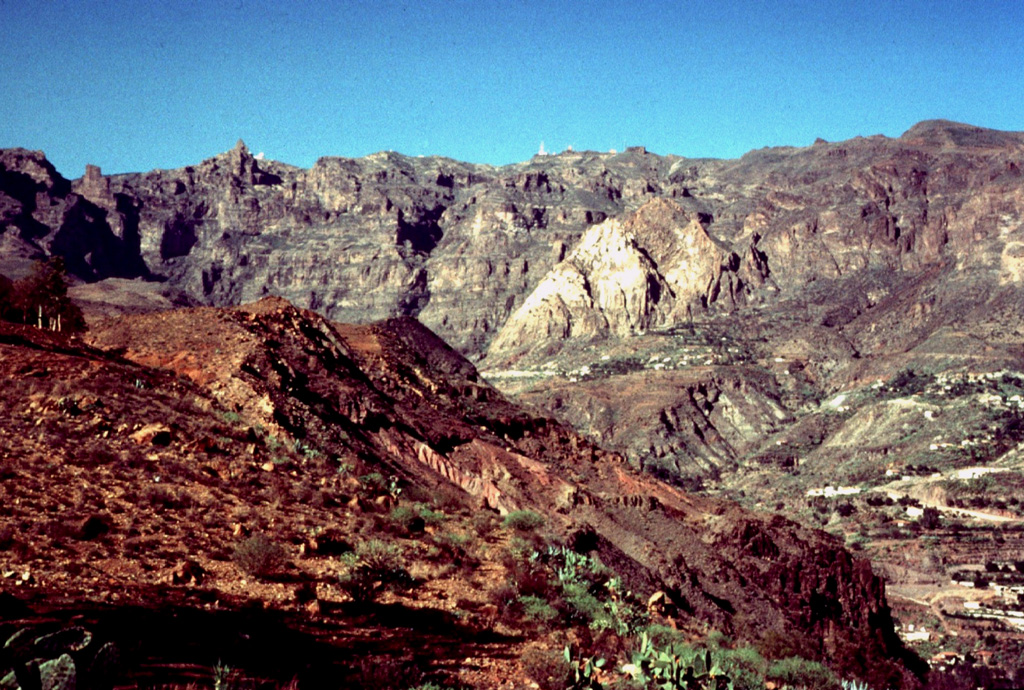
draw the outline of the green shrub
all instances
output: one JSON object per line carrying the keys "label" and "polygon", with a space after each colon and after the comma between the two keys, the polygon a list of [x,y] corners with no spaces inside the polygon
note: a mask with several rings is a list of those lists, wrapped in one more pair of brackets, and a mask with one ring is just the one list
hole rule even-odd
{"label": "green shrub", "polygon": [[402,505],[392,509],[388,517],[390,529],[389,531],[404,535],[413,534],[418,534],[423,532],[426,524],[424,519],[414,510],[410,506]]}
{"label": "green shrub", "polygon": [[718,630],[712,630],[706,637],[705,642],[709,649],[721,649],[729,647],[730,639],[726,634]]}
{"label": "green shrub", "polygon": [[262,534],[256,534],[240,543],[234,548],[233,560],[243,571],[254,577],[265,578],[275,573],[284,564],[286,553],[283,547]]}
{"label": "green shrub", "polygon": [[436,526],[442,524],[447,518],[446,514],[442,511],[432,509],[425,505],[419,507],[418,513],[426,525]]}
{"label": "green shrub", "polygon": [[453,572],[462,569],[468,573],[479,565],[479,559],[470,553],[466,546],[470,543],[470,537],[449,531],[433,534],[431,541],[433,546],[429,557],[438,562],[446,563]]}
{"label": "green shrub", "polygon": [[357,545],[354,551],[343,555],[342,562],[347,566],[347,570],[339,579],[339,585],[355,602],[364,603],[372,601],[384,591],[399,591],[411,588],[416,583],[403,566],[404,556],[400,547],[376,539],[372,539]]}
{"label": "green shrub", "polygon": [[745,646],[733,650],[721,649],[719,658],[721,666],[733,681],[734,690],[760,690],[764,689],[765,676],[768,670],[768,663],[755,647]]}
{"label": "green shrub", "polygon": [[487,510],[474,515],[471,520],[473,529],[479,538],[486,539],[497,527],[497,520],[495,515]]}
{"label": "green shrub", "polygon": [[602,629],[608,627],[610,623],[606,614],[604,603],[591,593],[583,583],[575,582],[563,586],[561,594],[567,609],[567,615],[570,621],[576,624],[591,625],[601,621],[605,624],[594,626]]}
{"label": "green shrub", "polygon": [[650,640],[652,645],[656,648],[669,648],[675,646],[685,644],[685,637],[681,632],[674,628],[668,626],[657,624],[653,624],[646,627],[643,631]]}
{"label": "green shrub", "polygon": [[530,595],[525,596],[521,596],[519,600],[522,607],[522,615],[524,620],[546,626],[554,622],[559,616],[558,611],[545,599],[541,597]]}
{"label": "green shrub", "polygon": [[829,669],[818,662],[812,661],[799,657],[790,657],[770,663],[766,675],[767,679],[781,685],[786,685],[797,689],[816,690],[839,690],[840,686],[839,680]]}
{"label": "green shrub", "polygon": [[493,590],[490,597],[491,602],[497,607],[498,612],[502,619],[508,622],[512,622],[519,618],[522,612],[522,605],[519,592],[515,584],[511,582],[507,582]]}
{"label": "green shrub", "polygon": [[387,494],[387,481],[381,473],[373,472],[358,477],[358,480],[361,485],[361,492],[371,498]]}
{"label": "green shrub", "polygon": [[543,516],[531,510],[520,510],[513,511],[506,515],[502,523],[505,528],[523,532],[527,532],[536,530],[542,527],[546,522]]}

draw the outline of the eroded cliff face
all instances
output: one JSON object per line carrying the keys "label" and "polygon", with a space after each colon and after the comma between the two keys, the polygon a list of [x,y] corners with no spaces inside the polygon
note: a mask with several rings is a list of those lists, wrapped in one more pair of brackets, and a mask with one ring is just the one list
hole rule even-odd
{"label": "eroded cliff face", "polygon": [[753,242],[747,248],[748,261],[742,261],[740,255],[708,234],[709,215],[686,209],[672,200],[656,199],[648,202],[626,220],[610,219],[587,230],[571,253],[548,273],[515,313],[511,315],[490,345],[488,366],[543,348],[548,353],[564,340],[589,340],[610,336],[625,338],[692,320],[694,313],[702,314],[714,305],[732,309],[745,301],[752,288],[762,286],[768,277],[768,268]]}
{"label": "eroded cliff face", "polygon": [[33,260],[51,255],[62,255],[70,272],[85,280],[98,280],[109,277],[132,278],[149,275],[139,252],[139,227],[133,199],[121,194],[111,194],[108,182],[92,167],[87,178],[74,185],[59,174],[41,152],[21,149],[0,150],[0,272],[11,277],[20,277],[27,273]]}
{"label": "eroded cliff face", "polygon": [[699,478],[714,477],[736,469],[737,461],[757,447],[771,434],[793,422],[793,414],[781,403],[779,387],[772,379],[754,367],[721,368],[695,367],[680,371],[651,370],[579,382],[555,381],[523,391],[517,399],[571,422],[583,434],[596,442],[619,451],[634,465],[666,479],[685,479],[688,487],[700,487]]}
{"label": "eroded cliff face", "polygon": [[336,319],[362,322],[390,316],[414,315],[462,351],[473,356],[513,357],[532,344],[567,338],[617,336],[749,304],[765,303],[872,269],[912,274],[949,261],[961,270],[991,273],[995,283],[1018,284],[1024,271],[1019,219],[1024,209],[1024,137],[935,120],[914,127],[898,140],[878,136],[800,148],[763,149],[731,161],[686,159],[631,149],[619,154],[567,152],[497,169],[439,158],[411,158],[387,152],[360,159],[324,158],[307,170],[254,158],[241,142],[229,152],[183,169],[103,177],[95,167],[73,184],[59,176],[41,154],[13,149],[2,154],[3,256],[15,268],[33,254],[62,253],[75,274],[89,281],[113,276],[161,278],[207,304],[236,304],[273,293]]}
{"label": "eroded cliff face", "polygon": [[[393,153],[375,154],[364,159],[322,158],[308,171],[254,159],[241,142],[234,150],[187,169],[113,177],[111,187],[139,200],[141,252],[148,268],[207,304],[233,304],[275,294],[339,320],[361,322],[395,316],[417,316],[464,351],[478,353],[523,298],[579,238],[586,227],[628,206],[622,199],[627,175],[610,176],[599,155],[581,156],[575,169],[544,165],[546,159],[500,169],[437,158],[409,158]],[[639,173],[654,176],[664,162],[651,156],[656,169]]]}

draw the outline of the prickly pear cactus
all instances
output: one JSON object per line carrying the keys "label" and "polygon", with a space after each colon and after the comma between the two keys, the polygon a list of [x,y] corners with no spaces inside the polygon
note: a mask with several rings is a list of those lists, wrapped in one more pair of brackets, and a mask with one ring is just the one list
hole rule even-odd
{"label": "prickly pear cactus", "polygon": [[75,664],[71,656],[65,653],[56,659],[45,662],[39,666],[41,690],[76,690],[77,680],[77,673]]}
{"label": "prickly pear cactus", "polygon": [[76,653],[85,650],[92,641],[92,635],[85,628],[77,627],[66,628],[56,632],[36,638],[34,644],[34,648],[40,656],[45,658],[64,653]]}
{"label": "prickly pear cactus", "polygon": [[100,645],[93,644],[93,636],[88,630],[75,626],[42,635],[30,628],[21,629],[9,638],[0,651],[0,690],[103,690],[113,685],[118,664],[117,648],[111,643]]}
{"label": "prickly pear cactus", "polygon": [[17,681],[16,674],[12,671],[0,678],[0,690],[17,690],[20,686]]}

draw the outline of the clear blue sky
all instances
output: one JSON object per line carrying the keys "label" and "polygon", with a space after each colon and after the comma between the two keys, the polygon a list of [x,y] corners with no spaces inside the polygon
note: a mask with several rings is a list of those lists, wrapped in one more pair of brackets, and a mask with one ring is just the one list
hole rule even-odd
{"label": "clear blue sky", "polygon": [[496,164],[527,160],[543,141],[550,152],[566,148],[606,150],[631,145],[693,157],[732,157],[768,145],[808,145],[817,137],[833,140],[880,133],[896,137],[920,119],[945,118],[998,129],[1024,130],[1024,1],[678,0],[673,2],[474,0],[373,1],[241,0],[0,0],[0,145],[43,149],[65,177],[79,177],[89,162],[109,173],[184,166],[229,149],[239,138],[268,157],[307,168],[321,155],[360,156],[385,149]]}

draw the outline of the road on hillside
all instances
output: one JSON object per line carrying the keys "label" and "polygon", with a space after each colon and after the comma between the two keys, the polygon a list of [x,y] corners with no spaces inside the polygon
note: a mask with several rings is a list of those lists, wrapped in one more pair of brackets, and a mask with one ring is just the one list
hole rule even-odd
{"label": "road on hillside", "polygon": [[[1020,522],[1024,521],[1024,519],[1017,517],[1012,517],[962,508],[948,506],[931,501],[917,499],[922,508],[927,507],[936,509],[941,513],[952,515],[958,515],[988,521],[1001,523]],[[906,492],[896,491],[884,487],[880,487],[875,491],[883,491],[895,500],[909,496]]]}

